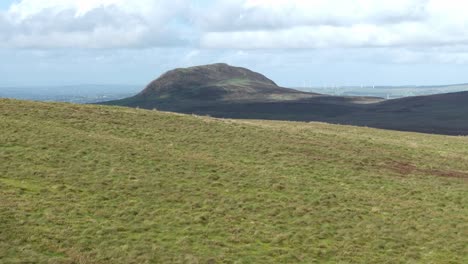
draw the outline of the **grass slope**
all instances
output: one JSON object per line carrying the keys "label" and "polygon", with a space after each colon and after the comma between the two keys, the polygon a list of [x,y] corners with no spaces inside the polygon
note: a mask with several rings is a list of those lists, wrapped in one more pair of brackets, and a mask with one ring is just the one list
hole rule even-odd
{"label": "grass slope", "polygon": [[221,120],[126,108],[0,100],[0,262],[7,263],[312,263],[468,263],[468,185],[468,138],[426,135],[314,123]]}

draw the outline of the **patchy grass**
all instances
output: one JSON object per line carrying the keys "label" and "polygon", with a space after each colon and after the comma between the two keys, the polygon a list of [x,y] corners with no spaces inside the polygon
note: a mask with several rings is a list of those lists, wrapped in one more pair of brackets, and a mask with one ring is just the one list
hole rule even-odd
{"label": "patchy grass", "polygon": [[245,79],[239,78],[231,78],[233,79],[228,79],[224,81],[217,83],[217,85],[222,86],[248,86],[252,81],[246,78]]}
{"label": "patchy grass", "polygon": [[468,224],[468,138],[439,136],[322,124],[264,121],[222,120],[126,108],[0,100],[0,263],[326,263],[468,263]]}

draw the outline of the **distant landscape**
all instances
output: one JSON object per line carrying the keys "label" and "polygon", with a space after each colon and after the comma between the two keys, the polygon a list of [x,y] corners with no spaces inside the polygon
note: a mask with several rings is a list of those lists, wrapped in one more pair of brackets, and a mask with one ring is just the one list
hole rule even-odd
{"label": "distant landscape", "polygon": [[453,84],[451,85],[427,85],[419,86],[415,85],[397,86],[390,86],[392,85],[384,86],[379,85],[377,86],[338,86],[316,87],[298,87],[294,89],[306,91],[339,96],[373,96],[388,99],[395,99],[404,97],[415,96],[433,95],[438,94],[459,92],[464,91],[468,91],[468,84]]}
{"label": "distant landscape", "polygon": [[[94,103],[121,99],[132,96],[140,92],[145,85],[141,84],[129,85],[93,84],[87,85],[43,86],[0,86],[0,98],[6,98],[55,102],[88,103]],[[455,92],[468,91],[468,84],[457,84],[453,85],[415,86],[416,85],[400,86],[347,86],[325,87],[290,87],[300,91],[341,96],[362,96],[379,97],[387,99],[393,99],[411,96],[430,95]]]}
{"label": "distant landscape", "polygon": [[312,88],[303,87],[295,89],[280,87],[275,82],[263,75],[244,68],[232,66],[222,63],[185,68],[180,68],[168,71],[148,85],[89,85],[0,87],[0,97],[28,100],[52,102],[65,102],[83,104],[100,104],[125,106],[210,116],[222,118],[278,120],[289,121],[316,121],[340,124],[363,126],[396,130],[451,135],[468,135],[468,103],[468,84],[427,86],[318,87]]}
{"label": "distant landscape", "polygon": [[[445,93],[423,96],[414,96],[391,99],[369,96],[329,95],[302,91],[278,86],[275,82],[263,75],[245,68],[232,66],[224,63],[219,63],[185,68],[180,68],[168,71],[150,83],[137,95],[118,100],[102,102],[101,104],[154,109],[190,114],[206,115],[223,118],[280,120],[289,121],[316,121],[340,124],[363,126],[404,131],[411,131],[427,133],[453,135],[468,135],[468,92]],[[460,89],[466,86],[438,87],[439,91],[451,89]]]}
{"label": "distant landscape", "polygon": [[131,96],[141,90],[142,85],[106,85],[88,84],[86,85],[40,86],[0,86],[0,98],[13,98],[18,99],[39,101],[62,102],[78,103],[82,104],[99,102],[109,100],[116,100]]}

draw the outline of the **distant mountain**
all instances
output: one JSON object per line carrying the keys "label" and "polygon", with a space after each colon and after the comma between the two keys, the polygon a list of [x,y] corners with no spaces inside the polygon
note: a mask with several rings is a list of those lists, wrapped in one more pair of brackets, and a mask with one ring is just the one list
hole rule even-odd
{"label": "distant mountain", "polygon": [[226,64],[213,64],[188,68],[175,69],[164,74],[159,78],[152,82],[141,92],[135,96],[119,100],[101,103],[101,104],[127,106],[195,114],[226,118],[257,119],[300,121],[319,121],[340,124],[345,124],[408,131],[455,135],[468,135],[468,92],[453,93],[385,100],[377,97],[353,96],[333,96],[306,92],[280,87],[264,76],[244,68],[230,66]]}
{"label": "distant mountain", "polygon": [[169,71],[150,83],[144,90],[135,96],[121,100],[105,102],[107,104],[146,108],[156,108],[166,110],[185,111],[192,111],[194,107],[232,103],[285,101],[309,98],[319,95],[315,93],[302,92],[292,89],[280,87],[275,83],[263,75],[241,67],[235,67],[222,63],[207,65],[186,68],[181,68]]}

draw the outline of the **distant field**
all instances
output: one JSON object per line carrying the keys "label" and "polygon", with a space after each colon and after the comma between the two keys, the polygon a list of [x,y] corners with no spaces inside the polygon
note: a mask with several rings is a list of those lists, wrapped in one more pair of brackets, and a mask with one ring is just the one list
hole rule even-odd
{"label": "distant field", "polygon": [[387,99],[392,99],[413,96],[418,96],[457,92],[468,91],[468,84],[455,84],[457,85],[423,86],[413,86],[409,85],[405,86],[354,86],[332,87],[299,87],[295,89],[306,91],[332,95],[347,96],[372,96],[381,97]]}
{"label": "distant field", "polygon": [[25,100],[46,101],[61,102],[84,103],[93,103],[111,100],[115,100],[135,95],[140,90],[143,85],[71,85],[69,86],[38,86],[0,87],[0,98],[11,98]]}
{"label": "distant field", "polygon": [[468,263],[468,138],[430,135],[315,123],[219,119],[118,107],[31,102],[0,99],[0,263]]}

